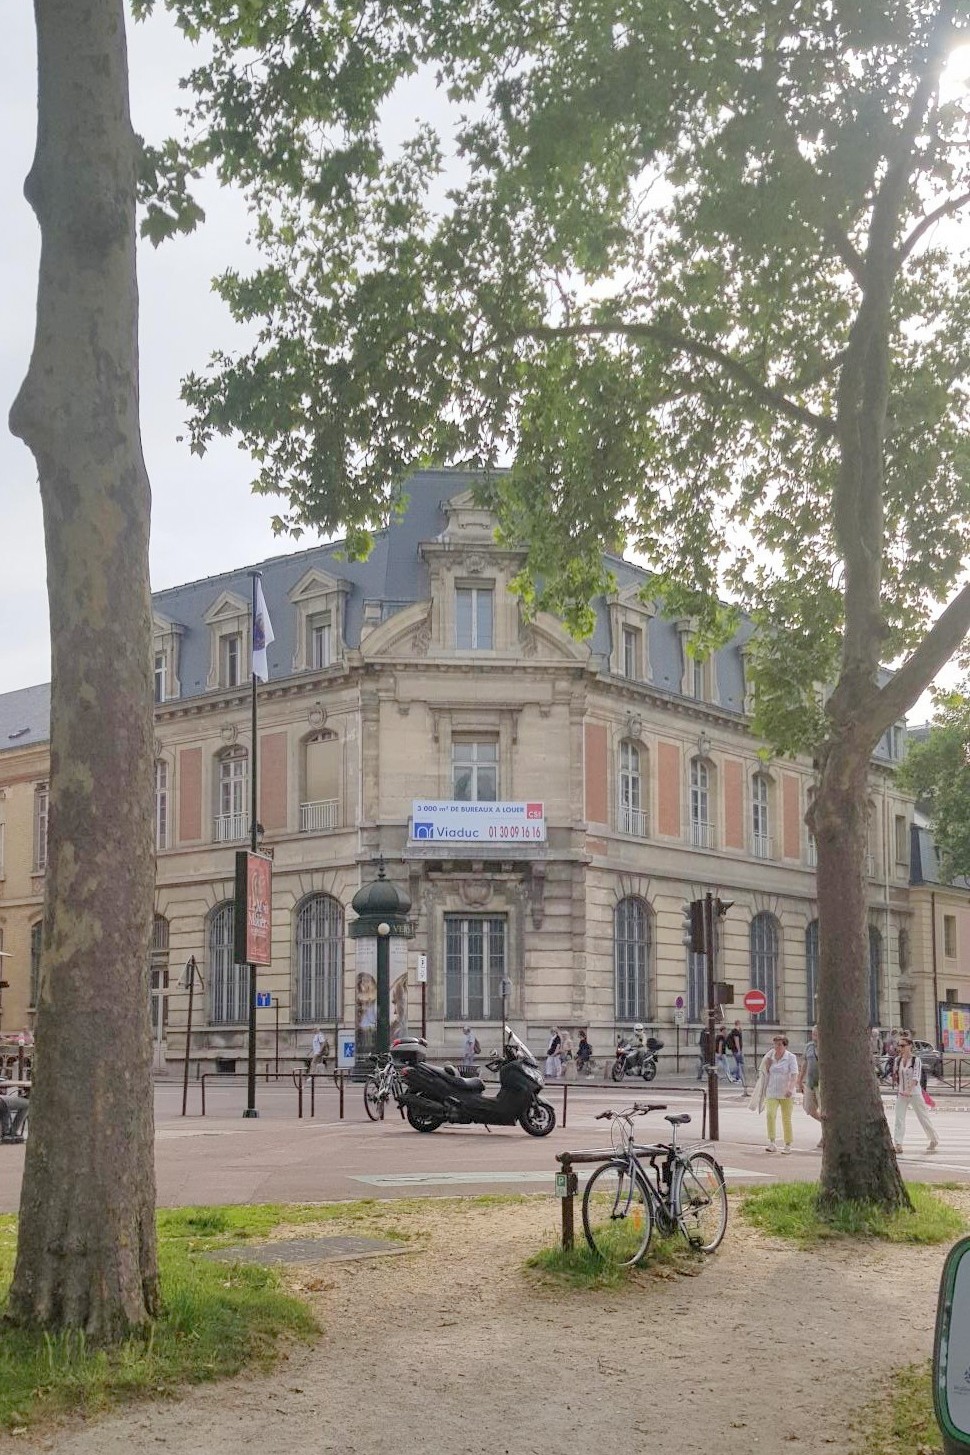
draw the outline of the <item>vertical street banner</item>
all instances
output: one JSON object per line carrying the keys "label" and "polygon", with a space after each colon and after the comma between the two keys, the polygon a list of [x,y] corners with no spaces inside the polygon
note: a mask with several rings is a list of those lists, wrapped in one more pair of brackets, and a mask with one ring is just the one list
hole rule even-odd
{"label": "vertical street banner", "polygon": [[236,964],[271,965],[272,860],[269,856],[240,849],[236,854],[234,959]]}

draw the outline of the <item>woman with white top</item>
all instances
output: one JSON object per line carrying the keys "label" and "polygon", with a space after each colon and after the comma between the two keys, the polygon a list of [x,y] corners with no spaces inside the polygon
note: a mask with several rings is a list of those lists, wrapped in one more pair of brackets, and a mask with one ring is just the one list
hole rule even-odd
{"label": "woman with white top", "polygon": [[765,1078],[764,1090],[768,1139],[765,1150],[770,1153],[776,1152],[776,1136],[777,1114],[780,1108],[784,1141],[783,1154],[791,1154],[793,1141],[792,1120],[792,1106],[799,1073],[797,1058],[788,1048],[788,1036],[778,1035],[773,1038],[773,1048],[763,1059],[761,1073]]}
{"label": "woman with white top", "polygon": [[919,1056],[914,1055],[911,1037],[902,1033],[898,1039],[899,1055],[896,1065],[897,1089],[894,1124],[894,1143],[896,1152],[902,1152],[908,1110],[911,1104],[918,1121],[929,1138],[927,1153],[935,1153],[938,1146],[938,1138],[924,1102],[922,1091],[922,1065]]}

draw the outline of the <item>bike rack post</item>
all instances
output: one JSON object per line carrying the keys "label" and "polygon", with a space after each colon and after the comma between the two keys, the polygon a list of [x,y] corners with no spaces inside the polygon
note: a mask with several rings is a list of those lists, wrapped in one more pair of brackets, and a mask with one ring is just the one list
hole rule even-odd
{"label": "bike rack post", "polygon": [[564,1079],[562,1086],[562,1128],[565,1129],[567,1122],[568,1085]]}
{"label": "bike rack post", "polygon": [[201,1114],[204,1118],[206,1114],[206,1081],[208,1073],[204,1073],[200,1078],[201,1092]]}
{"label": "bike rack post", "polygon": [[311,1086],[310,1089],[310,1117],[315,1119],[315,1089],[316,1073],[312,1073],[310,1079]]}
{"label": "bike rack post", "polygon": [[304,1114],[303,1109],[303,1080],[302,1076],[298,1076],[296,1080],[298,1096],[298,1119],[302,1119]]}
{"label": "bike rack post", "polygon": [[558,1156],[566,1179],[566,1190],[561,1199],[562,1207],[562,1246],[565,1251],[570,1251],[574,1246],[574,1199],[578,1189],[578,1176],[572,1166],[572,1159],[569,1152]]}
{"label": "bike rack post", "polygon": [[[338,1085],[339,1107],[338,1119],[342,1121],[344,1118],[344,1076],[342,1072],[339,1077]],[[337,1079],[335,1074],[335,1080]]]}

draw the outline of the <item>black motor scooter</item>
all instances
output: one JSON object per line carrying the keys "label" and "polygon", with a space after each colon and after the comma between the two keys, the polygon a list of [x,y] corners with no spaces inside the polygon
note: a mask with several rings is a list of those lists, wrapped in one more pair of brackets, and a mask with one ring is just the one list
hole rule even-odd
{"label": "black motor scooter", "polygon": [[499,1072],[499,1090],[496,1096],[485,1095],[485,1084],[480,1077],[461,1077],[453,1066],[438,1067],[426,1064],[420,1054],[415,1054],[401,1070],[405,1090],[402,1105],[409,1124],[418,1132],[433,1132],[445,1123],[511,1126],[517,1124],[530,1135],[540,1137],[548,1135],[556,1125],[555,1109],[538,1095],[545,1084],[535,1059],[521,1040],[506,1026],[502,1050],[485,1062],[489,1070]]}

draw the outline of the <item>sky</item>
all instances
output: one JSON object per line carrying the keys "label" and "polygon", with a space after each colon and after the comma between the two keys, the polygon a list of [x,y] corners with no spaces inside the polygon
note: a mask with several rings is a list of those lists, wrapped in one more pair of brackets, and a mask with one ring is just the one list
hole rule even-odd
{"label": "sky", "polygon": [[[217,442],[201,460],[177,440],[186,418],[179,396],[180,378],[202,367],[213,349],[237,345],[241,338],[222,303],[210,293],[209,278],[229,265],[246,266],[247,214],[241,200],[213,185],[201,194],[208,222],[191,237],[170,242],[157,251],[145,243],[139,250],[142,439],[153,493],[151,568],[153,589],[161,589],[314,544],[312,533],[298,542],[273,535],[269,522],[278,502],[250,493],[250,460],[230,441]],[[0,271],[4,295],[0,333],[0,512],[3,546],[0,579],[0,693],[49,680],[49,635],[41,509],[33,456],[10,432],[5,421],[28,364],[33,335],[40,233],[21,190],[34,150],[36,119],[36,54],[32,5],[26,0],[9,0],[4,7],[5,79],[0,91],[0,217]],[[136,130],[158,142],[172,131],[178,79],[191,65],[192,51],[163,12],[129,30],[132,113]]]}
{"label": "sky", "polygon": [[[273,535],[269,522],[279,502],[251,494],[252,465],[232,441],[216,440],[200,460],[180,440],[186,412],[179,398],[180,378],[202,368],[213,350],[235,348],[246,341],[208,285],[212,276],[229,266],[244,268],[254,259],[246,245],[248,220],[243,200],[211,183],[198,191],[208,219],[191,237],[139,248],[141,402],[143,446],[153,493],[151,563],[152,589],[162,589],[313,545],[312,532],[297,541]],[[0,97],[0,214],[0,276],[4,285],[0,347],[0,500],[3,548],[0,575],[0,693],[49,680],[49,634],[41,509],[34,462],[26,447],[9,433],[5,420],[26,369],[33,336],[39,242],[38,228],[21,190],[34,150],[36,118],[36,56],[33,13],[29,0],[8,0],[3,16],[7,55]],[[173,130],[179,78],[193,65],[194,53],[161,6],[148,22],[129,26],[130,91],[134,126],[145,137],[158,142]],[[924,694],[909,720],[926,720],[930,705]],[[962,85],[970,74],[970,48],[965,48],[959,68]]]}

